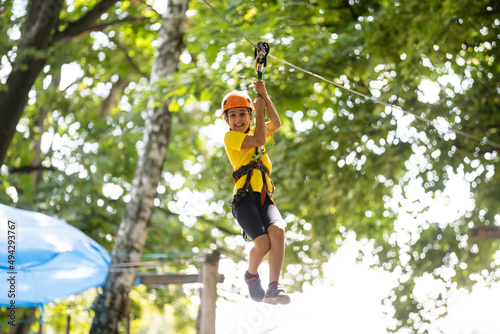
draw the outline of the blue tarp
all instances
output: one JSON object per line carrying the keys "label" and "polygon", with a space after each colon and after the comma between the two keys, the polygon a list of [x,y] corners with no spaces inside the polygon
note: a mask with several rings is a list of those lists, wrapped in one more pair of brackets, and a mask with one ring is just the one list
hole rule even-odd
{"label": "blue tarp", "polygon": [[[79,293],[93,287],[102,286],[105,281],[111,259],[109,253],[96,242],[76,228],[57,218],[34,212],[13,208],[0,204],[0,305],[7,306],[14,300],[17,307],[38,306],[70,295]],[[11,246],[15,246],[15,250],[9,247],[9,234]],[[12,298],[10,291],[14,292],[16,298]],[[9,254],[15,257],[9,260]]]}

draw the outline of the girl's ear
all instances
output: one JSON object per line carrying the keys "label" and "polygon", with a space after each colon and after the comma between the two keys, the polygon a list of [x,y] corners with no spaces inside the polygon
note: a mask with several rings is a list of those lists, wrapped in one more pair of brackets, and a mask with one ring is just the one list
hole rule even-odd
{"label": "girl's ear", "polygon": [[[229,122],[227,118],[228,117],[224,117],[224,121],[225,120],[227,125],[230,126]],[[229,130],[233,130],[230,128],[229,126]]]}

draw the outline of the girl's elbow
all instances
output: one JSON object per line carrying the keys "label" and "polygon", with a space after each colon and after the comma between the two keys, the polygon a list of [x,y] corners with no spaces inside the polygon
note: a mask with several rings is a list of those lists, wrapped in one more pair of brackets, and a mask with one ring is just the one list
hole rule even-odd
{"label": "girl's elbow", "polygon": [[265,145],[266,143],[266,138],[265,136],[262,138],[258,138],[257,143],[256,141],[256,146],[260,147],[261,146]]}
{"label": "girl's elbow", "polygon": [[277,122],[272,122],[269,127],[269,130],[273,133],[277,131],[281,126],[281,121],[278,120]]}

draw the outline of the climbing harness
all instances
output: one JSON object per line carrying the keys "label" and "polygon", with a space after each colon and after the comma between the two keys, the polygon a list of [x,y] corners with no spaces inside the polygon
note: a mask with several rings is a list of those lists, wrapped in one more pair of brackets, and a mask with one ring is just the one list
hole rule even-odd
{"label": "climbing harness", "polygon": [[[238,189],[236,196],[246,195],[248,191],[252,197],[253,203],[263,205],[267,194],[272,201],[272,194],[274,191],[274,185],[270,177],[269,169],[260,161],[256,162],[252,162],[248,164],[241,167],[237,170],[232,173],[233,181],[235,184],[240,178],[244,176],[246,177],[245,182],[242,188]],[[251,178],[254,170],[261,172],[263,183],[263,187],[260,192],[261,194],[259,203],[254,197],[253,192],[254,192],[251,186]],[[269,179],[273,188],[269,189],[266,179],[266,174]],[[235,204],[238,205],[242,198]]]}
{"label": "climbing harness", "polygon": [[[267,195],[274,205],[274,200],[271,198],[275,188],[270,175],[269,169],[262,163],[261,159],[259,159],[241,167],[232,173],[233,181],[236,184],[241,177],[246,177],[245,182],[242,188],[238,189],[231,202],[231,212],[236,219],[236,212],[241,202],[246,195],[250,196],[253,203],[258,207],[263,205]],[[251,179],[254,171],[260,171],[262,176],[263,186],[260,192],[260,197],[258,202],[251,185]],[[270,190],[267,183],[266,174],[271,184],[271,188]],[[246,234],[243,230],[243,237],[246,242],[248,239]]]}

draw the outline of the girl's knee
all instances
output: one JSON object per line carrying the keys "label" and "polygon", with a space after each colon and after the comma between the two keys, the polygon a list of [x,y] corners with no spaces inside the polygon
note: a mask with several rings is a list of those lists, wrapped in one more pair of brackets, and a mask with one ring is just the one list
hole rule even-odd
{"label": "girl's knee", "polygon": [[271,239],[280,239],[284,240],[285,236],[284,224],[282,221],[278,221],[274,223],[269,227],[268,232]]}
{"label": "girl's knee", "polygon": [[281,220],[278,220],[276,221],[271,225],[277,228],[279,232],[284,234],[285,227],[285,223]]}
{"label": "girl's knee", "polygon": [[254,245],[258,250],[262,252],[266,252],[269,251],[271,245],[269,237],[267,234],[263,234],[255,239],[254,241]]}

